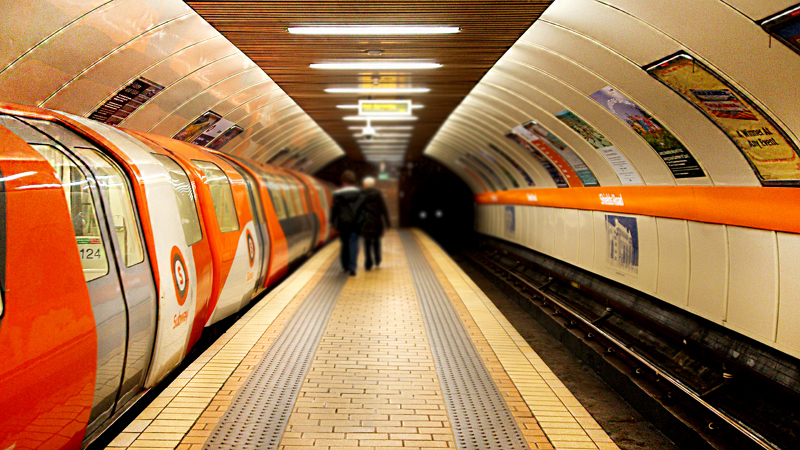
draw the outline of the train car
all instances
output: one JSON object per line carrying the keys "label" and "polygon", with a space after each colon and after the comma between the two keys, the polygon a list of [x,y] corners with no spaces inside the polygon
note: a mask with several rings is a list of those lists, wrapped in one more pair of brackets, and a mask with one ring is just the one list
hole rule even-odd
{"label": "train car", "polygon": [[319,225],[318,229],[316,246],[322,245],[327,239],[330,233],[330,227],[328,223],[329,205],[328,196],[323,185],[313,178],[300,172],[288,169],[283,169],[304,184],[307,202],[311,205],[313,212],[317,217],[317,221]]}
{"label": "train car", "polygon": [[[205,327],[239,310],[286,272],[286,267],[318,246],[318,215],[313,211],[318,191],[304,191],[297,178],[273,168],[244,160],[237,162],[192,145],[166,138],[125,131],[84,118],[32,107],[0,103],[0,345],[0,375],[4,391],[0,417],[0,448],[35,447],[78,448],[94,439],[103,429],[180,364]],[[293,228],[285,220],[312,215],[317,222],[306,218],[292,254],[282,231]]]}

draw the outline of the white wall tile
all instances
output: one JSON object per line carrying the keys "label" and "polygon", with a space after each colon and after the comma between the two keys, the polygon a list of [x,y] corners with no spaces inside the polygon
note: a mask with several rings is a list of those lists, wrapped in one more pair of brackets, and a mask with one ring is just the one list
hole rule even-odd
{"label": "white wall tile", "polygon": [[720,323],[726,319],[725,314],[728,290],[728,252],[726,226],[722,225],[709,224],[696,222],[688,222],[691,264],[690,271],[690,284],[688,305],[690,310],[710,320]]}
{"label": "white wall tile", "polygon": [[684,307],[688,306],[688,301],[690,266],[690,257],[688,225],[685,220],[679,220],[663,218],[657,218],[656,222],[658,230],[659,253],[657,297],[677,306]]}

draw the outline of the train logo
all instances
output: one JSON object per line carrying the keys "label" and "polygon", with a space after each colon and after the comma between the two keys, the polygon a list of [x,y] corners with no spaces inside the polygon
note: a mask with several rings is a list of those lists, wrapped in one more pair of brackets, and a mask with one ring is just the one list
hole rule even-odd
{"label": "train logo", "polygon": [[177,246],[174,246],[171,251],[172,271],[174,285],[176,292],[177,300],[179,305],[183,306],[186,300],[188,291],[188,274],[183,256]]}
{"label": "train logo", "polygon": [[249,263],[251,268],[253,267],[255,258],[255,245],[254,240],[250,231],[246,229],[247,250],[248,248]]}

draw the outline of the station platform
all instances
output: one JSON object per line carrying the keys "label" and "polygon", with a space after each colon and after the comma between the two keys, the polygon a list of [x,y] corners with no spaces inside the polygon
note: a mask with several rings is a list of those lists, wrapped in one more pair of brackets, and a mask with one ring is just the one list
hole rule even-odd
{"label": "station platform", "polygon": [[302,449],[456,448],[473,449],[617,449],[616,445],[531,348],[475,283],[425,234],[417,230],[390,230],[383,241],[383,265],[350,277],[339,268],[337,242],[325,247],[261,300],[183,372],[106,448],[113,449]]}

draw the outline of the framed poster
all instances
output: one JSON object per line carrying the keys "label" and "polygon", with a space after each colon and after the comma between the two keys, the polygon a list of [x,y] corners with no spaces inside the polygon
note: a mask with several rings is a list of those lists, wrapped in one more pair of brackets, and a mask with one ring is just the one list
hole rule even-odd
{"label": "framed poster", "polygon": [[640,185],[644,184],[638,172],[624,154],[620,151],[602,134],[575,114],[565,109],[554,116],[572,129],[599,152],[604,159],[608,162],[617,175],[622,185]]}
{"label": "framed poster", "polygon": [[491,143],[488,143],[489,148],[490,148],[500,155],[519,172],[525,181],[529,186],[535,186],[535,183],[528,173],[514,160],[508,156],[505,152],[501,150],[496,146]]}
{"label": "framed poster", "polygon": [[570,186],[558,170],[540,151],[535,148],[526,140],[513,131],[506,133],[506,137],[516,143],[534,157],[550,175],[557,187],[562,188],[566,188]]}
{"label": "framed poster", "polygon": [[94,120],[111,125],[118,125],[139,108],[154,97],[164,89],[164,87],[147,79],[140,77],[123,88],[96,110],[90,114],[89,119]]}
{"label": "framed poster", "polygon": [[762,28],[768,33],[786,45],[795,52],[800,53],[800,4],[785,11],[761,21]]}
{"label": "framed poster", "polygon": [[228,143],[244,131],[242,128],[236,125],[233,125],[211,142],[207,147],[215,150],[219,150]]}
{"label": "framed poster", "polygon": [[218,122],[222,117],[212,111],[208,111],[197,118],[191,123],[185,127],[172,138],[187,142],[192,142],[206,130]]}
{"label": "framed poster", "polygon": [[220,119],[213,125],[207,128],[191,142],[194,144],[207,147],[210,143],[233,125],[233,122],[225,119]]}
{"label": "framed poster", "polygon": [[676,179],[687,178],[697,178],[706,176],[699,164],[693,156],[675,136],[660,124],[660,122],[644,111],[631,100],[610,86],[607,86],[590,95],[590,97],[623,122],[646,141],[651,148],[658,154],[670,170]]}
{"label": "framed poster", "polygon": [[524,128],[536,135],[557,152],[573,170],[581,180],[584,186],[599,186],[599,183],[593,173],[581,158],[568,146],[556,136],[547,129],[535,121],[531,121],[523,125]]}
{"label": "framed poster", "polygon": [[483,170],[487,173],[490,174],[492,178],[500,188],[502,190],[507,190],[507,187],[500,177],[496,174],[494,170],[487,165],[487,164],[471,153],[468,152],[464,154],[468,159],[476,164]]}
{"label": "framed poster", "polygon": [[669,57],[646,68],[647,72],[677,93],[706,115],[715,125],[723,131],[742,153],[764,185],[800,185],[800,158],[797,148],[781,128],[747,97],[706,66],[684,53],[679,53]]}
{"label": "framed poster", "polygon": [[495,190],[488,180],[484,179],[482,173],[480,176],[468,166],[465,162],[463,158],[459,157],[456,161],[456,165],[466,172],[468,174],[486,191],[493,191]]}
{"label": "framed poster", "polygon": [[514,235],[516,230],[515,211],[515,207],[506,204],[504,214],[505,230],[507,235]]}
{"label": "framed poster", "polygon": [[531,131],[523,125],[519,125],[512,130],[516,134],[548,159],[562,175],[565,180],[570,187],[582,187],[583,183],[578,175],[569,163],[559,154],[555,150],[550,144]]}
{"label": "framed poster", "polygon": [[481,155],[492,163],[499,167],[503,173],[504,173],[511,183],[512,187],[517,188],[519,187],[519,184],[513,176],[510,171],[507,170],[506,167],[498,163],[496,159],[490,154],[484,150],[480,148],[476,149]]}
{"label": "framed poster", "polygon": [[[490,190],[495,191],[501,190],[495,184],[490,176],[481,168],[473,163],[471,158],[461,157],[458,159],[464,165],[480,176],[483,180],[485,185],[489,187]],[[467,152],[464,156],[470,156]]]}
{"label": "framed poster", "polygon": [[606,261],[609,267],[618,271],[633,275],[638,275],[639,261],[639,246],[638,225],[636,217],[632,217],[612,215],[605,215],[607,246]]}

